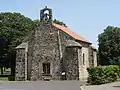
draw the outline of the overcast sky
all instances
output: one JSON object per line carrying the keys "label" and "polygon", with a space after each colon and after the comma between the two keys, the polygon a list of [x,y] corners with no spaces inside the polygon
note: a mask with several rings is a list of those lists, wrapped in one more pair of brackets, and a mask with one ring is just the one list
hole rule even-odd
{"label": "overcast sky", "polygon": [[75,32],[86,38],[88,40],[92,42],[95,47],[99,47],[97,45],[97,37],[108,25],[115,26],[120,26],[120,0],[0,0],[0,12],[18,12],[34,20],[35,19],[39,19],[40,15],[40,9],[47,5],[48,7],[52,8],[53,12],[53,18],[60,20],[67,24],[69,28],[70,28]]}

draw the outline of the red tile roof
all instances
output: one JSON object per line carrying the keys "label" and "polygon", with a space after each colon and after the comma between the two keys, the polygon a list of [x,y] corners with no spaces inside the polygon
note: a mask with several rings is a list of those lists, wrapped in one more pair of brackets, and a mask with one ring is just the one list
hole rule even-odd
{"label": "red tile roof", "polygon": [[90,42],[83,37],[74,32],[71,32],[73,31],[68,28],[57,24],[53,23],[53,27],[54,26],[59,29],[65,32],[71,36],[76,39],[87,43],[92,43]]}

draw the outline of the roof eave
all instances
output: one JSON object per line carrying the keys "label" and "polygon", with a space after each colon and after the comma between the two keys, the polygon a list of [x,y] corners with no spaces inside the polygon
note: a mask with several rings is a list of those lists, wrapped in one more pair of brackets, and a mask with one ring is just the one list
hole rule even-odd
{"label": "roof eave", "polygon": [[88,41],[85,41],[77,39],[75,40],[79,41],[90,44],[91,46],[92,43]]}

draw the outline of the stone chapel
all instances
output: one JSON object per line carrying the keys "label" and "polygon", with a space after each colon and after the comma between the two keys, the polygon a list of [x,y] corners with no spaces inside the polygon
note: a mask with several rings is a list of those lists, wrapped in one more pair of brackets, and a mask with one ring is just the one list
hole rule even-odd
{"label": "stone chapel", "polygon": [[92,45],[92,43],[87,40],[83,37],[72,31],[67,27],[56,24],[52,22],[52,10],[46,7],[40,11],[40,25],[39,25],[29,34],[27,39],[22,42],[21,44],[16,47],[16,61],[15,80],[18,81],[23,81],[28,80],[32,81],[49,79],[50,80],[86,80],[88,76],[87,70],[85,70],[89,67],[93,67],[97,66],[97,51]]}

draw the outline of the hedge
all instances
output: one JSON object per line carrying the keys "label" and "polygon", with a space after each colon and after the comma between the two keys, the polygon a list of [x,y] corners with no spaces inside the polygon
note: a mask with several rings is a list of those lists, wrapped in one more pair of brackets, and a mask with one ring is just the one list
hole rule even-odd
{"label": "hedge", "polygon": [[115,65],[112,65],[108,66],[100,66],[88,68],[87,70],[89,74],[87,82],[90,84],[94,85],[98,85],[112,82],[117,81],[120,77],[120,66]]}

